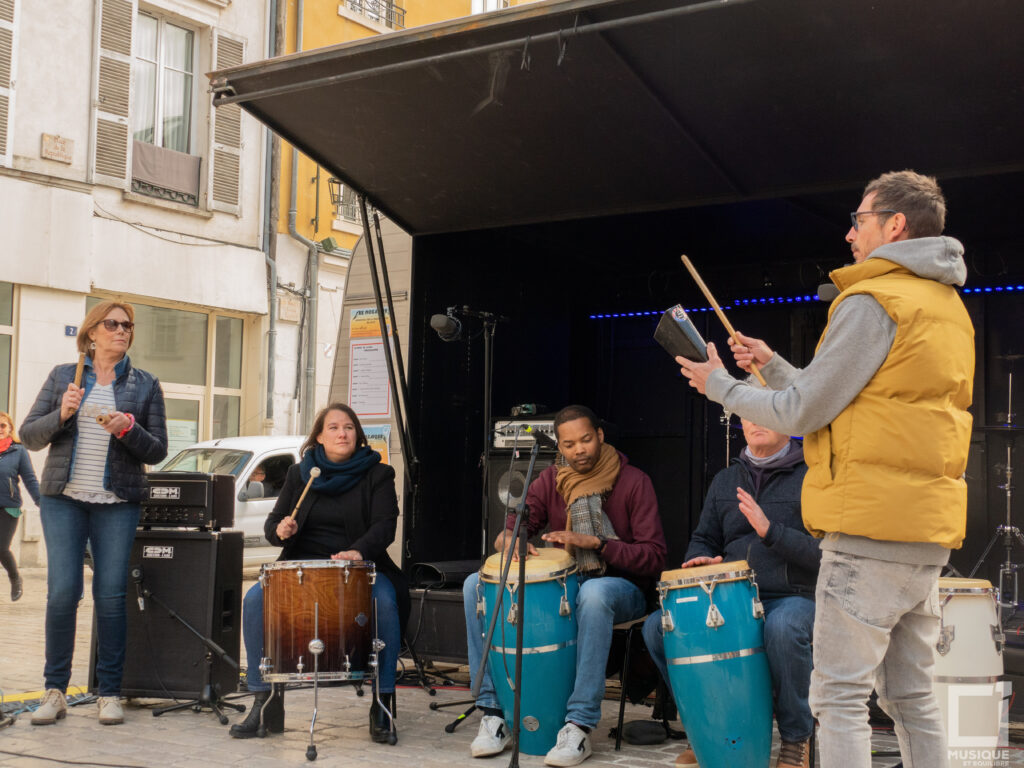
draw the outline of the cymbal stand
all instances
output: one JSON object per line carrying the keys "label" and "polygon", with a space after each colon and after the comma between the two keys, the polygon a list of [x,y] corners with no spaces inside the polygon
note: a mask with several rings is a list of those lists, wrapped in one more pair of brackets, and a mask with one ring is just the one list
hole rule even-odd
{"label": "cymbal stand", "polygon": [[1005,551],[1005,559],[1000,568],[998,589],[1000,613],[1000,620],[1004,610],[1011,613],[1017,609],[1020,597],[1017,573],[1020,566],[1012,561],[1012,551],[1016,540],[1024,546],[1024,534],[1012,523],[1013,457],[1015,445],[1014,416],[1012,409],[1012,387],[1013,375],[1011,371],[1009,378],[1008,408],[1005,427],[1006,443],[1006,463],[1004,473],[1005,483],[997,487],[1005,492],[1006,512],[1005,524],[999,525],[968,577],[973,577],[978,570],[996,541],[1002,538],[1002,545]]}

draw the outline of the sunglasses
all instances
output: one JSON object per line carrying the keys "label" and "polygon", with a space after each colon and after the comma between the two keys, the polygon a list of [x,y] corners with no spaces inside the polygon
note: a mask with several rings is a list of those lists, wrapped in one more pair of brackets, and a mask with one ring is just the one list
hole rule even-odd
{"label": "sunglasses", "polygon": [[134,326],[134,322],[128,321],[119,321],[111,319],[103,319],[100,324],[108,331],[112,333],[116,331],[119,327],[128,333],[132,333]]}

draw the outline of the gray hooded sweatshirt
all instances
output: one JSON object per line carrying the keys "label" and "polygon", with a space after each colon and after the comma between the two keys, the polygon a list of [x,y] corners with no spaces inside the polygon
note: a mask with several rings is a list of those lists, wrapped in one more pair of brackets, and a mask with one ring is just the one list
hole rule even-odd
{"label": "gray hooded sweatshirt", "polygon": [[[714,369],[707,381],[706,390],[708,398],[749,420],[773,430],[793,435],[809,434],[829,424],[850,404],[876,373],[888,355],[896,334],[896,325],[876,299],[869,295],[859,294],[844,299],[832,316],[829,331],[807,368],[797,369],[777,353],[761,370],[771,390],[751,386],[730,376],[725,369]],[[883,245],[874,250],[867,258],[883,258],[905,267],[920,277],[951,285],[962,286],[967,278],[961,243],[953,238],[941,236],[912,239]],[[888,561],[930,565],[945,565],[950,551],[935,543],[883,541],[829,532],[822,543],[822,549],[844,552]]]}

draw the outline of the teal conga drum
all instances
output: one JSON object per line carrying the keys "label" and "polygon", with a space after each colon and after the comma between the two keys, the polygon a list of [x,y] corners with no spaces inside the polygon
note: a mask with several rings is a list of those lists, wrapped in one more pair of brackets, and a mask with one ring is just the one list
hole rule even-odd
{"label": "teal conga drum", "polygon": [[773,710],[771,678],[763,643],[763,613],[752,571],[745,560],[666,571],[658,584],[668,676],[681,718],[700,768],[767,768],[770,760]]}
{"label": "teal conga drum", "polygon": [[[526,560],[525,589],[525,613],[523,624],[522,690],[520,708],[520,751],[532,755],[545,755],[555,744],[558,731],[563,727],[575,678],[577,651],[576,601],[578,586],[575,561],[563,549],[545,548]],[[513,725],[514,703],[516,629],[519,619],[516,607],[519,584],[519,562],[512,562],[499,617],[488,652],[489,669],[506,721]],[[488,558],[481,569],[478,587],[478,613],[482,614],[486,628],[498,603],[498,590],[502,567],[501,554],[495,554]]]}

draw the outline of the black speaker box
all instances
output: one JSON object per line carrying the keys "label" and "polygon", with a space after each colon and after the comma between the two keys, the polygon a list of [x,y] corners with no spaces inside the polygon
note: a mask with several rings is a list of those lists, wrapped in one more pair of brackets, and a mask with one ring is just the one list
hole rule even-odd
{"label": "black speaker box", "polygon": [[[150,594],[141,611],[135,581],[130,573],[126,590],[127,646],[122,688],[122,695],[149,698],[199,698],[205,685],[207,646],[184,625],[170,615],[169,608],[204,636],[216,642],[237,664],[240,646],[243,533],[238,531],[223,532],[164,530],[139,530],[134,541],[129,570],[141,569],[141,584]],[[216,694],[224,695],[238,690],[239,672],[213,654],[209,682]],[[90,669],[90,690],[97,691],[95,673],[95,631]]]}
{"label": "black speaker box", "polygon": [[[488,471],[488,525],[487,538],[488,550],[504,527],[507,513],[515,510],[526,491],[525,483],[527,470],[529,466],[530,450],[521,450],[518,457],[513,457],[513,450],[491,450]],[[557,452],[541,451],[537,456],[531,481],[536,480],[540,473],[555,462]]]}
{"label": "black speaker box", "polygon": [[430,590],[410,589],[411,611],[407,635],[421,661],[430,660],[461,664],[468,664],[468,654],[462,589]]}

